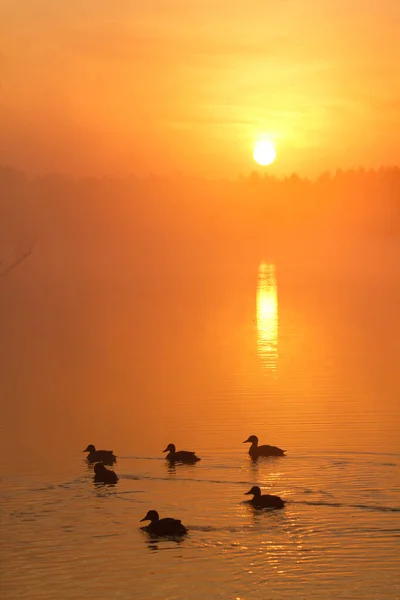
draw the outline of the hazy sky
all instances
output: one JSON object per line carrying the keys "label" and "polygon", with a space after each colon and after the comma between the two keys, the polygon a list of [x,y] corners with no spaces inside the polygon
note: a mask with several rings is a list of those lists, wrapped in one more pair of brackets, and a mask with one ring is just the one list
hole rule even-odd
{"label": "hazy sky", "polygon": [[362,165],[366,167],[400,163],[400,0],[157,0],[0,0],[0,163],[12,164],[31,172],[62,171],[76,174],[174,172],[235,176],[253,169],[252,145],[260,135],[275,140],[279,159],[270,170],[274,173],[296,172],[312,175],[324,169]]}

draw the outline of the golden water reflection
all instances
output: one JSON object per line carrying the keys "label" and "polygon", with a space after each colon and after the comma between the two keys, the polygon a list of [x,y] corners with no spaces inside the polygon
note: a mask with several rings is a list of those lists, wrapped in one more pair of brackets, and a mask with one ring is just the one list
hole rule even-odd
{"label": "golden water reflection", "polygon": [[259,356],[264,367],[270,370],[275,371],[277,367],[278,355],[278,301],[276,271],[275,265],[266,263],[264,261],[259,264],[256,302],[257,324],[257,347]]}

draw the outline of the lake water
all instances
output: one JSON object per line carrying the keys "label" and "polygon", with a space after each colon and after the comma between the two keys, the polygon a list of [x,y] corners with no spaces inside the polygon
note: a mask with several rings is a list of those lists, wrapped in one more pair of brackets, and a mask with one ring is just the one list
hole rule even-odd
{"label": "lake water", "polygon": [[[4,600],[132,599],[194,600],[215,599],[400,599],[400,317],[400,268],[392,248],[386,260],[366,258],[334,264],[274,260],[266,255],[245,261],[188,262],[183,265],[151,263],[121,274],[82,274],[72,281],[62,265],[40,266],[47,253],[39,248],[31,263],[0,282],[2,442],[1,455],[1,527],[2,531],[1,594]],[[96,486],[82,450],[90,443],[114,450],[119,458],[114,468],[121,479],[115,487]],[[140,529],[140,520],[150,508],[183,521],[190,531],[183,541],[149,539]],[[254,484],[288,500],[285,510],[256,512],[246,504],[244,494]],[[250,434],[287,450],[287,457],[251,461],[243,442]],[[161,452],[172,441],[180,449],[195,450],[202,459],[197,465],[168,468]]]}

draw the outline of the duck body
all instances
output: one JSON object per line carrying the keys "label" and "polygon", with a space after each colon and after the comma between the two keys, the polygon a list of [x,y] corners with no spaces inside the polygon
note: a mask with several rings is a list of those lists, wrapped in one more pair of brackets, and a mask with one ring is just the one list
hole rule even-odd
{"label": "duck body", "polygon": [[187,464],[193,464],[201,460],[200,458],[196,456],[195,452],[185,451],[176,451],[176,448],[174,444],[169,444],[163,452],[168,452],[166,459],[172,463],[179,462]]}
{"label": "duck body", "polygon": [[88,452],[87,460],[91,463],[101,462],[108,465],[112,465],[116,461],[116,457],[112,451],[108,450],[96,450],[95,446],[91,444],[87,446],[87,448],[82,452]]}
{"label": "duck body", "polygon": [[110,470],[105,467],[103,463],[99,462],[95,464],[94,469],[95,474],[94,478],[94,482],[99,483],[112,484],[116,484],[119,479],[115,472]]}
{"label": "duck body", "polygon": [[254,486],[244,495],[253,495],[253,497],[250,501],[250,504],[255,508],[260,509],[265,508],[269,508],[282,509],[285,505],[285,501],[280,497],[275,495],[265,494],[261,494],[261,490],[258,486]]}
{"label": "duck body", "polygon": [[171,518],[164,518],[160,519],[158,512],[151,509],[141,521],[150,521],[149,525],[143,527],[144,530],[153,535],[162,536],[178,536],[186,534],[187,530],[180,520]]}
{"label": "duck body", "polygon": [[263,457],[278,456],[284,456],[286,451],[276,446],[267,445],[263,445],[259,446],[258,444],[258,440],[257,436],[252,435],[246,440],[242,443],[251,443],[249,450],[249,455],[253,458]]}

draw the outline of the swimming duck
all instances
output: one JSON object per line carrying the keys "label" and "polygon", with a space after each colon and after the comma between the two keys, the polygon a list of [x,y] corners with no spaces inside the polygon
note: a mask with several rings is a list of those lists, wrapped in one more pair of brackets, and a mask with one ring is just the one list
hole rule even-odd
{"label": "swimming duck", "polygon": [[260,456],[268,457],[269,456],[284,456],[285,451],[280,448],[275,446],[267,445],[258,446],[258,440],[257,436],[252,435],[246,440],[242,443],[251,443],[250,450],[249,448],[249,453],[252,458],[256,458]]}
{"label": "swimming duck", "polygon": [[116,461],[116,457],[112,451],[108,450],[96,450],[94,445],[90,444],[83,452],[88,452],[87,460],[91,463],[99,462],[103,462],[104,464],[111,465]]}
{"label": "swimming duck", "polygon": [[195,452],[185,451],[176,451],[176,448],[174,444],[169,444],[163,452],[169,452],[165,458],[171,462],[179,462],[189,464],[193,464],[201,460],[200,458],[195,455]]}
{"label": "swimming duck", "polygon": [[151,534],[160,536],[183,535],[187,533],[186,527],[182,524],[180,520],[175,519],[171,518],[164,518],[160,519],[158,512],[154,510],[149,510],[146,515],[140,522],[146,521],[150,521],[150,525],[143,527],[144,530]]}
{"label": "swimming duck", "polygon": [[250,502],[255,508],[274,508],[279,509],[284,508],[285,502],[283,499],[278,496],[274,495],[266,494],[262,495],[261,490],[258,486],[254,486],[244,495],[254,495]]}
{"label": "swimming duck", "polygon": [[94,473],[95,471],[94,481],[97,483],[115,484],[119,479],[115,472],[110,470],[105,467],[103,463],[99,462],[94,465]]}

